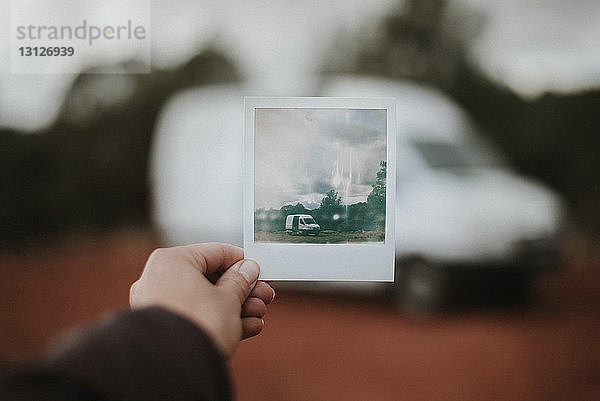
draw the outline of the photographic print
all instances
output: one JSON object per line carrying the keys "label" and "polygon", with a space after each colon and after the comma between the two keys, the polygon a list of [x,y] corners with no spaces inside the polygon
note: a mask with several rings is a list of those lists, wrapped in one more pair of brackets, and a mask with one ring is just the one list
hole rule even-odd
{"label": "photographic print", "polygon": [[395,151],[395,104],[393,99],[359,98],[245,98],[245,134],[244,239],[245,257],[255,259],[261,266],[261,279],[276,280],[298,280],[393,281],[394,249]]}
{"label": "photographic print", "polygon": [[255,111],[254,151],[255,157],[255,181],[254,240],[258,242],[309,243],[344,243],[383,242],[385,238],[387,142],[387,109],[297,108],[262,108]]}

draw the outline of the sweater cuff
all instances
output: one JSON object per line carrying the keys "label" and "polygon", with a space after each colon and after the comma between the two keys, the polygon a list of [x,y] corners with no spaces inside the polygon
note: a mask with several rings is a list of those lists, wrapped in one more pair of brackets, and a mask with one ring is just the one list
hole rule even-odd
{"label": "sweater cuff", "polygon": [[84,331],[67,344],[66,348],[50,357],[43,366],[57,375],[105,393],[108,399],[123,400],[133,399],[156,400],[231,400],[231,389],[225,360],[206,333],[187,319],[158,307],[130,312],[123,312],[111,317],[105,321]]}

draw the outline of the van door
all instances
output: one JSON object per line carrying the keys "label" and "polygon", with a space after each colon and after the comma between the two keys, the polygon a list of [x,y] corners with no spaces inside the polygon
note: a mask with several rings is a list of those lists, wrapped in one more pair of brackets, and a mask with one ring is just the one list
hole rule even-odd
{"label": "van door", "polygon": [[298,230],[299,220],[299,216],[295,216],[293,217],[292,228],[292,232],[297,232]]}

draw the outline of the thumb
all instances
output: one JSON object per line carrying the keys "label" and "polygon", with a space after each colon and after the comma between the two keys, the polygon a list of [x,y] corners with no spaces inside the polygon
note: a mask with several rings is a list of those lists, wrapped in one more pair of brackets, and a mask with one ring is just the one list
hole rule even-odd
{"label": "thumb", "polygon": [[241,304],[244,302],[256,284],[259,274],[259,266],[254,260],[241,260],[229,268],[219,279],[216,283],[216,286],[224,289],[228,292],[232,293],[237,297]]}

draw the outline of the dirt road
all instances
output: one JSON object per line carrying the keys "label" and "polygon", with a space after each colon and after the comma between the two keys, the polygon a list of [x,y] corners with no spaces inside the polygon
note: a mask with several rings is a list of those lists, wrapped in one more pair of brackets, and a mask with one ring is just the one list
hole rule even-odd
{"label": "dirt road", "polygon": [[[582,271],[570,271],[541,283],[539,301],[525,310],[484,310],[454,313],[426,320],[416,320],[400,313],[379,299],[339,298],[330,294],[312,295],[282,291],[267,315],[264,333],[257,338],[242,343],[231,363],[238,401],[419,400],[600,400],[600,268]],[[155,242],[143,233],[125,232],[110,237],[57,244],[35,252],[0,254],[0,368],[39,356],[50,340],[62,330],[127,305],[129,283],[136,279]]]}
{"label": "dirt road", "polygon": [[416,320],[400,314],[389,305],[352,299],[306,296],[299,294],[281,294],[269,313],[264,333],[258,338],[242,344],[232,363],[239,400],[251,401],[268,400],[308,400],[312,401],[343,400],[590,400],[600,398],[600,314],[581,306],[546,306],[516,314],[505,312],[477,312],[458,314],[427,320]]}

